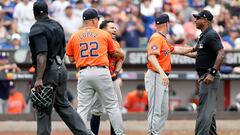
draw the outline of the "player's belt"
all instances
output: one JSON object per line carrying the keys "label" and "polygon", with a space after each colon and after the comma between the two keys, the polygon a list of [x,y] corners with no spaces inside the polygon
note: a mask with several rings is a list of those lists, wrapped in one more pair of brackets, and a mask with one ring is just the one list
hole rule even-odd
{"label": "player's belt", "polygon": [[80,67],[79,70],[81,70],[89,68],[107,68],[107,66],[82,66],[84,67]]}
{"label": "player's belt", "polygon": [[[152,70],[150,71],[152,71],[158,74],[160,73]],[[169,76],[169,73],[165,72],[166,75]]]}

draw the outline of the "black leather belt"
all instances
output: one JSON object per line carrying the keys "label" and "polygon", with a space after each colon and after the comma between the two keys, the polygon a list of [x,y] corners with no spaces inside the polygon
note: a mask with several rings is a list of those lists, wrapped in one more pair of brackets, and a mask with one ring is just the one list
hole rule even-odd
{"label": "black leather belt", "polygon": [[[159,74],[161,73],[151,70],[154,72],[158,74]],[[165,72],[165,73],[168,77],[169,75],[170,74]]]}
{"label": "black leather belt", "polygon": [[82,66],[84,67],[80,67],[79,70],[81,70],[85,69],[89,67],[92,68],[90,67],[103,68],[107,68],[107,66]]}

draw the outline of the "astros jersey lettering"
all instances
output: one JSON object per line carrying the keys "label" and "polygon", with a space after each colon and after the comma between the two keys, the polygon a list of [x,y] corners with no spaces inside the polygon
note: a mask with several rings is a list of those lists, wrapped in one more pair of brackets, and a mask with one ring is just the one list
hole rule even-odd
{"label": "astros jersey lettering", "polygon": [[72,56],[76,62],[76,68],[78,68],[86,66],[109,66],[108,53],[109,52],[114,52],[115,48],[114,49],[113,41],[110,34],[105,31],[101,30],[97,28],[84,28],[79,31],[74,33],[71,37],[67,45],[66,49],[66,53],[68,56]]}
{"label": "astros jersey lettering", "polygon": [[[170,52],[172,52],[174,49],[174,47],[170,44],[167,42],[166,38],[162,36],[162,35],[158,33],[154,33],[150,39],[148,46],[148,55],[155,54],[153,55],[157,55],[157,59],[160,65],[164,71],[164,72],[169,73],[171,71],[171,67]],[[148,62],[147,67],[152,70],[155,71],[157,71],[149,61]]]}

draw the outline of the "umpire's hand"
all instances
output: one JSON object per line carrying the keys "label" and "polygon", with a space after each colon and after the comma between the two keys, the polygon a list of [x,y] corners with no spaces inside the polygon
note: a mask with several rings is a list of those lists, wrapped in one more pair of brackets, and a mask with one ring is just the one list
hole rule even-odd
{"label": "umpire's hand", "polygon": [[203,81],[206,85],[207,85],[211,84],[214,80],[215,77],[213,76],[214,75],[208,74]]}
{"label": "umpire's hand", "polygon": [[42,79],[37,79],[34,85],[35,90],[38,92],[43,88],[43,84]]}

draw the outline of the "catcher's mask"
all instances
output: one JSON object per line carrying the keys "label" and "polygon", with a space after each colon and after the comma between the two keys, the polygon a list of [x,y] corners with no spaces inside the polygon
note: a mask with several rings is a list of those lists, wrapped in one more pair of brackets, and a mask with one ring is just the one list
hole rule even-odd
{"label": "catcher's mask", "polygon": [[45,86],[39,91],[36,91],[35,88],[33,88],[31,89],[31,93],[30,95],[33,107],[34,108],[38,110],[43,110],[48,108],[53,102],[54,93],[53,92],[53,87],[49,85]]}

